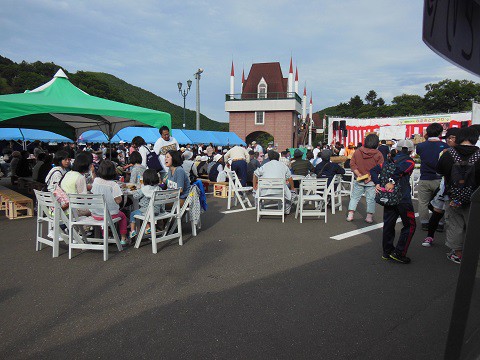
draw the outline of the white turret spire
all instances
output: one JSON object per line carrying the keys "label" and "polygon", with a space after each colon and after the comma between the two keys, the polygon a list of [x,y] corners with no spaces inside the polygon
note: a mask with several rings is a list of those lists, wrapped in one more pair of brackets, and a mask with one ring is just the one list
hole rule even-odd
{"label": "white turret spire", "polygon": [[290,60],[290,65],[288,79],[288,90],[287,90],[289,94],[288,93],[288,97],[293,97],[293,90],[294,92],[293,85],[293,69],[292,56]]}
{"label": "white turret spire", "polygon": [[231,72],[230,81],[230,98],[233,99],[234,99],[234,92],[235,94],[234,86],[234,82],[235,78],[234,73],[234,64],[232,60]]}
{"label": "white turret spire", "polygon": [[312,140],[313,122],[313,109],[312,96],[312,92],[311,94],[309,108],[309,132],[308,145],[311,146],[312,146]]}
{"label": "white turret spire", "polygon": [[303,96],[302,103],[302,120],[305,121],[306,119],[306,113],[307,113],[306,109],[307,97],[306,89],[306,85],[305,83]]}
{"label": "white turret spire", "polygon": [[296,66],[295,82],[295,86],[294,90],[297,95],[299,91],[298,75],[298,69]]}

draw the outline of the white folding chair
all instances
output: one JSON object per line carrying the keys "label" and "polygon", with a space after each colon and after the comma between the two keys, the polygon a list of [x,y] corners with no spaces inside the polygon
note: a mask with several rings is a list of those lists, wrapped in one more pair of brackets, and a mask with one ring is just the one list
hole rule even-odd
{"label": "white folding chair", "polygon": [[[62,215],[63,213],[63,220],[66,220],[66,216],[52,193],[34,190],[37,202],[37,221],[36,244],[36,251],[42,250],[42,244],[43,244],[53,247],[53,257],[59,257],[59,239],[60,237],[68,243],[68,237],[60,228],[60,224]],[[44,225],[48,225],[46,231],[53,234],[53,239],[43,237],[45,232]]]}
{"label": "white folding chair", "polygon": [[239,179],[237,175],[234,171],[227,171],[227,175],[229,180],[228,193],[228,200],[227,209],[231,209],[232,194],[233,192],[234,200],[234,206],[236,206],[238,202],[242,205],[243,210],[247,210],[247,208],[252,208],[254,207],[250,201],[248,197],[248,193],[252,191],[253,187],[248,186],[244,187],[241,184]]}
{"label": "white folding chair", "polygon": [[[116,244],[119,251],[123,250],[115,224],[121,219],[119,218],[112,219],[106,203],[102,194],[68,194],[70,204],[68,228],[69,230],[69,259],[71,259],[73,249],[90,250],[98,250],[103,251],[104,261],[108,260],[108,247],[109,243]],[[84,226],[100,226],[103,230],[103,238],[87,237],[83,229]],[[78,215],[78,210],[99,210],[102,212],[103,220],[97,220],[90,216],[87,217]],[[82,242],[74,241],[73,235],[76,227],[82,232]],[[113,237],[109,238],[109,230],[111,230]]]}
{"label": "white folding chair", "polygon": [[266,215],[281,216],[283,222],[284,222],[285,212],[285,190],[286,180],[282,178],[265,178],[261,177],[258,179],[257,198],[257,222],[259,222],[261,216]]}
{"label": "white folding chair", "polygon": [[353,183],[355,179],[353,172],[349,169],[345,169],[345,173],[341,178],[340,184],[341,186],[341,194],[342,196],[347,195],[345,196],[350,196],[353,188]]}
{"label": "white folding chair", "polygon": [[[180,193],[180,189],[170,189],[172,190],[155,191],[152,196],[146,213],[142,215],[135,215],[136,219],[142,220],[142,224],[135,244],[135,248],[139,248],[145,232],[147,224],[150,223],[151,233],[152,251],[155,255],[158,251],[158,242],[168,241],[175,238],[179,238],[179,245],[183,245],[181,220],[180,215],[180,203],[179,199]],[[165,220],[166,222],[164,228],[157,233],[156,228],[156,223],[160,220]],[[161,209],[160,213],[155,214],[155,208],[160,208]]]}
{"label": "white folding chair", "polygon": [[[300,224],[304,216],[314,216],[319,218],[324,215],[325,223],[327,222],[327,203],[329,194],[331,191],[328,186],[328,178],[319,178],[317,179],[305,179],[301,181],[299,190],[298,203],[295,217],[297,218],[300,214]],[[313,203],[314,209],[305,209],[304,207],[305,203]],[[334,182],[332,179],[331,186]]]}
{"label": "white folding chair", "polygon": [[[191,222],[192,236],[197,236],[197,230],[201,230],[201,208],[199,196],[200,191],[196,185],[192,185],[189,194],[186,199],[180,210],[179,218],[185,217],[185,222]],[[176,224],[173,225],[175,228]]]}
{"label": "white folding chair", "polygon": [[342,191],[341,182],[342,180],[341,175],[335,175],[330,184],[329,189],[330,204],[332,209],[332,214],[335,214],[337,206],[339,211],[342,211],[343,207],[342,206]]}
{"label": "white folding chair", "polygon": [[417,199],[418,190],[417,188],[420,178],[420,169],[414,169],[410,177],[411,195],[412,199]]}

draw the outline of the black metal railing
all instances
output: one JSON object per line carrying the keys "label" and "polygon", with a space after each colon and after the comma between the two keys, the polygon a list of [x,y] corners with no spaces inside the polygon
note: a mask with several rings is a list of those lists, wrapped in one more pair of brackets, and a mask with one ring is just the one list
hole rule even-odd
{"label": "black metal railing", "polygon": [[226,101],[231,101],[254,100],[258,100],[262,101],[269,100],[275,100],[294,99],[300,103],[302,102],[301,97],[297,93],[293,92],[268,92],[266,93],[252,93],[230,94],[225,94]]}

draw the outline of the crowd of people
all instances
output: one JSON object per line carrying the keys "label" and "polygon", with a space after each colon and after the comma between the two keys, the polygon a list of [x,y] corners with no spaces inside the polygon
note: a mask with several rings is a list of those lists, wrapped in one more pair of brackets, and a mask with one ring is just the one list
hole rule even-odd
{"label": "crowd of people", "polygon": [[[165,126],[159,129],[159,140],[149,145],[138,135],[128,144],[121,142],[109,149],[106,145],[85,144],[67,144],[52,154],[43,144],[37,141],[30,150],[15,150],[10,143],[2,149],[1,173],[11,176],[12,182],[21,177],[29,177],[37,182],[45,184],[45,189],[52,192],[60,186],[66,194],[85,193],[103,194],[112,217],[120,218],[119,226],[123,245],[127,243],[137,235],[134,216],[145,212],[153,192],[158,189],[180,189],[180,200],[184,201],[197,178],[207,178],[213,182],[228,182],[227,171],[235,171],[243,186],[252,186],[256,191],[260,177],[285,179],[285,213],[289,213],[296,197],[299,181],[293,181],[292,175],[327,178],[329,185],[336,175],[343,176],[349,167],[355,179],[351,191],[346,221],[354,221],[357,207],[364,195],[366,203],[366,223],[373,223],[378,204],[383,205],[383,259],[409,263],[407,252],[416,229],[416,220],[411,194],[410,178],[415,168],[414,158],[420,159],[420,176],[418,184],[418,207],[420,226],[427,234],[421,245],[431,247],[435,242],[435,233],[446,230],[446,244],[450,250],[446,258],[456,263],[461,263],[470,196],[477,187],[476,179],[480,179],[480,151],[477,145],[479,133],[477,124],[466,128],[450,128],[442,138],[444,127],[434,122],[426,130],[425,141],[415,146],[411,140],[404,139],[391,146],[374,134],[367,135],[363,143],[342,145],[339,141],[330,145],[320,143],[314,148],[277,151],[270,142],[266,150],[254,141],[246,146],[216,147],[212,144],[179,144],[170,134],[169,128]],[[144,185],[133,194],[139,200],[140,208],[126,215],[129,205],[123,197],[119,182]],[[395,225],[399,217],[403,225],[395,244]],[[331,159],[336,156],[345,156],[343,167]],[[95,218],[101,218],[102,214],[92,213]]]}

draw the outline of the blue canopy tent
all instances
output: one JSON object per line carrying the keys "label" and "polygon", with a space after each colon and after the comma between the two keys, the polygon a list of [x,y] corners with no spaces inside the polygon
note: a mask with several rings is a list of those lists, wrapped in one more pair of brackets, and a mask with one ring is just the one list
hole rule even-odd
{"label": "blue canopy tent", "polygon": [[172,136],[177,140],[179,144],[194,144],[194,142],[180,129],[172,129]]}
{"label": "blue canopy tent", "polygon": [[41,130],[32,129],[12,128],[5,128],[0,130],[0,140],[30,141],[38,140],[44,142],[57,142],[55,143],[64,142],[73,142],[69,138],[62,136],[52,132]]}
{"label": "blue canopy tent", "polygon": [[201,144],[199,143],[206,144],[212,143],[215,145],[220,142],[219,141],[213,133],[215,132],[196,130],[183,130],[187,137],[191,139],[193,145],[194,144]]}
{"label": "blue canopy tent", "polygon": [[[101,131],[99,130],[88,130],[79,136],[78,140],[79,142],[88,143],[107,143],[108,141],[108,136]],[[113,143],[117,143],[122,140],[118,135],[119,134],[117,134],[112,137],[111,142]]]}
{"label": "blue canopy tent", "polygon": [[246,144],[238,135],[233,132],[214,132],[215,136],[220,142],[218,145],[224,146],[233,145],[242,145],[246,146]]}

